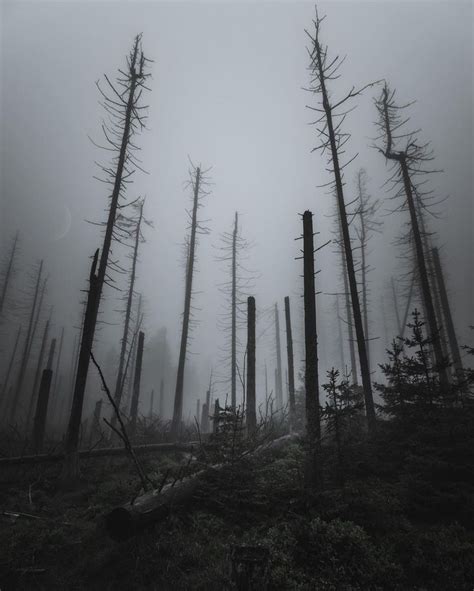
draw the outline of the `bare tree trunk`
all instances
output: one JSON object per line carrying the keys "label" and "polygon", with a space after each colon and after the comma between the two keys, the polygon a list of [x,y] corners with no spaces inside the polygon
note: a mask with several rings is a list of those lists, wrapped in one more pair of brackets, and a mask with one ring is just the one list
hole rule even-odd
{"label": "bare tree trunk", "polygon": [[416,273],[416,265],[412,275],[409,292],[407,299],[402,325],[402,329],[400,335],[403,339],[408,319],[408,316],[411,304],[414,289]]}
{"label": "bare tree trunk", "polygon": [[280,412],[283,407],[283,397],[282,374],[281,347],[280,335],[279,316],[278,306],[275,302],[275,323],[276,345],[277,366],[276,385],[276,398],[277,408]]}
{"label": "bare tree trunk", "polygon": [[41,260],[38,271],[36,285],[34,295],[28,326],[23,353],[21,361],[16,385],[11,402],[10,413],[10,421],[13,422],[16,412],[17,406],[21,392],[22,387],[28,361],[30,346],[30,341],[38,296],[40,284],[43,265],[43,260]]}
{"label": "bare tree trunk", "polygon": [[434,269],[444,315],[454,369],[457,376],[461,377],[463,373],[463,367],[456,333],[453,321],[445,282],[441,264],[438,249],[434,247],[432,250]]}
{"label": "bare tree trunk", "polygon": [[368,299],[367,276],[366,250],[367,246],[367,239],[366,216],[362,183],[362,172],[360,169],[357,176],[357,182],[359,198],[360,239],[361,259],[361,272],[362,294],[363,323],[364,333],[366,343],[367,363],[370,372],[370,347],[369,334],[368,311]]}
{"label": "bare tree trunk", "polygon": [[[125,365],[125,360],[128,342],[129,329],[136,274],[136,267],[138,255],[138,249],[140,241],[140,234],[143,215],[143,200],[140,205],[139,214],[135,232],[135,241],[132,260],[132,264],[125,316],[124,326],[121,344],[121,348],[114,397],[117,407],[120,408],[124,383],[125,379],[124,373]],[[115,427],[117,419],[115,413],[112,413],[111,420],[111,424]]]}
{"label": "bare tree trunk", "polygon": [[164,379],[162,378],[160,382],[160,391],[159,410],[159,415],[161,419],[163,419],[164,413]]}
{"label": "bare tree trunk", "polygon": [[130,415],[130,426],[131,436],[134,436],[135,433],[139,402],[142,363],[144,344],[144,332],[140,330],[139,335],[137,352],[137,356],[134,379],[134,387]]}
{"label": "bare tree trunk", "polygon": [[175,438],[179,436],[182,418],[183,404],[184,376],[188,339],[191,308],[192,287],[195,259],[197,221],[197,216],[199,200],[199,192],[201,176],[201,169],[197,167],[194,184],[193,210],[192,214],[191,231],[187,264],[185,292],[185,299],[180,349],[175,393],[173,419],[172,418],[171,433]]}
{"label": "bare tree trunk", "polygon": [[[141,292],[138,296],[138,302],[136,314],[136,320],[134,334],[136,336],[139,332],[141,324],[140,324],[142,316],[142,295]],[[130,372],[130,375],[133,376],[135,371],[137,348],[138,341],[134,338],[132,345]],[[133,381],[131,378],[128,383],[127,396],[127,402],[131,400],[133,393]]]}
{"label": "bare tree trunk", "polygon": [[401,337],[403,329],[400,318],[399,310],[398,306],[397,295],[393,275],[391,278],[391,284],[393,300],[393,305],[395,310],[397,323],[398,333]]}
{"label": "bare tree trunk", "polygon": [[154,389],[152,389],[151,392],[150,399],[149,418],[152,418],[153,414],[154,400]]}
{"label": "bare tree trunk", "polygon": [[303,218],[304,265],[304,302],[305,324],[305,382],[306,414],[306,431],[308,439],[308,446],[305,482],[307,488],[314,488],[320,484],[321,472],[319,464],[320,433],[320,413],[317,339],[314,267],[313,226],[311,211],[305,211]]}
{"label": "bare tree trunk", "polygon": [[294,371],[294,366],[293,343],[291,322],[290,303],[289,295],[284,298],[285,306],[286,334],[287,338],[288,375],[289,412],[290,426],[290,430],[294,428],[295,418],[295,394]]}
{"label": "bare tree trunk", "polygon": [[[123,117],[123,130],[118,153],[117,164],[113,178],[113,188],[111,196],[107,223],[97,276],[95,270],[97,265],[98,251],[96,253],[90,276],[90,286],[83,332],[81,341],[78,365],[71,411],[65,442],[65,459],[62,477],[64,483],[71,482],[77,479],[79,474],[78,457],[79,434],[81,425],[84,396],[100,301],[104,284],[106,280],[109,256],[114,230],[120,195],[123,189],[123,182],[130,173],[126,172],[126,161],[130,156],[128,149],[132,131],[132,117],[137,118],[135,90],[142,85],[144,79],[143,68],[145,59],[142,53],[139,57],[140,36],[137,36],[128,62],[127,83],[127,88],[121,97],[122,102],[126,101],[126,106]],[[141,87],[137,95],[141,96]],[[126,92],[129,94],[125,100]]]}
{"label": "bare tree trunk", "polygon": [[47,365],[46,370],[43,370],[34,421],[33,436],[33,443],[36,454],[41,453],[43,446],[47,415],[52,376],[52,367],[56,342],[56,338],[51,341]]}
{"label": "bare tree trunk", "polygon": [[349,352],[350,352],[351,372],[352,382],[356,387],[358,384],[358,377],[356,360],[355,349],[355,342],[353,332],[353,321],[351,309],[350,297],[347,273],[347,269],[342,242],[342,230],[341,233],[341,261],[343,277],[344,293],[348,334]]}
{"label": "bare tree trunk", "polygon": [[341,366],[341,375],[344,375],[346,371],[345,365],[344,346],[341,317],[340,315],[339,298],[339,294],[336,294],[336,313],[338,320],[338,333],[339,347]]}
{"label": "bare tree trunk", "polygon": [[236,371],[237,367],[236,356],[237,343],[236,328],[237,306],[236,300],[237,298],[237,287],[236,283],[237,279],[237,263],[236,259],[237,255],[237,243],[238,221],[238,213],[235,211],[235,219],[232,246],[232,281],[231,304],[231,405],[234,410],[236,407]]}
{"label": "bare tree trunk", "polygon": [[4,306],[6,296],[10,281],[13,268],[15,255],[16,253],[19,234],[19,231],[17,231],[14,238],[5,275],[2,290],[0,297],[0,315],[2,314]]}
{"label": "bare tree trunk", "polygon": [[256,316],[255,299],[253,296],[249,296],[247,301],[248,305],[247,330],[247,383],[246,418],[248,431],[251,433],[256,429],[256,339],[255,334]]}
{"label": "bare tree trunk", "polygon": [[59,348],[56,363],[56,365],[53,377],[53,383],[51,397],[51,409],[50,416],[55,416],[57,408],[57,402],[59,383],[59,375],[60,363],[62,354],[64,335],[65,330],[62,326],[59,344]]}

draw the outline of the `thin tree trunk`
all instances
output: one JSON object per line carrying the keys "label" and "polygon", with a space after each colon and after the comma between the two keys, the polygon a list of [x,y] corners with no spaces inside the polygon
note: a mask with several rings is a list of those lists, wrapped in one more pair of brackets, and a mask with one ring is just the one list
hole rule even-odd
{"label": "thin tree trunk", "polygon": [[55,371],[53,377],[53,382],[51,398],[51,410],[50,415],[53,416],[56,414],[57,405],[57,401],[59,381],[59,375],[60,363],[62,354],[64,335],[65,330],[62,326],[61,332],[58,353],[56,363]]}
{"label": "thin tree trunk", "polygon": [[33,443],[36,454],[41,453],[43,446],[47,415],[52,376],[52,368],[56,343],[56,339],[52,339],[50,347],[46,370],[43,370],[34,421],[33,436]]}
{"label": "thin tree trunk", "polygon": [[327,127],[328,147],[330,147],[340,222],[342,233],[346,265],[351,298],[353,315],[359,355],[359,361],[364,394],[368,428],[370,433],[374,433],[376,428],[376,418],[368,360],[366,342],[364,333],[356,278],[350,236],[343,190],[343,184],[339,159],[339,151],[333,121],[333,114],[326,87],[326,80],[319,41],[315,42],[317,66]]}
{"label": "thin tree trunk", "polygon": [[391,278],[391,284],[393,300],[393,305],[395,310],[397,323],[398,333],[401,337],[403,331],[398,307],[397,295],[393,275]]}
{"label": "thin tree trunk", "polygon": [[159,415],[162,420],[164,416],[164,379],[162,378],[160,382],[160,391],[159,410]]}
{"label": "thin tree trunk", "polygon": [[14,346],[9,362],[7,370],[2,387],[1,397],[0,401],[2,405],[4,413],[6,414],[9,400],[9,397],[5,397],[9,380],[15,359],[20,337],[22,329],[21,324],[19,326]]}
{"label": "thin tree trunk", "polygon": [[463,367],[456,333],[453,321],[445,282],[439,255],[439,252],[437,248],[433,248],[432,251],[434,267],[437,282],[442,306],[444,315],[451,353],[454,368],[457,376],[461,377],[463,373]]}
{"label": "thin tree trunk", "polygon": [[2,314],[4,306],[6,296],[12,273],[15,255],[16,253],[19,234],[19,231],[17,231],[14,238],[5,275],[4,281],[0,298],[0,314]]}
{"label": "thin tree trunk", "polygon": [[362,298],[363,318],[364,335],[366,343],[367,362],[370,373],[370,347],[369,334],[368,311],[368,300],[367,277],[366,255],[367,235],[363,197],[361,175],[361,171],[358,172],[358,189],[360,206],[359,215],[361,232],[360,237],[361,259]]}
{"label": "thin tree trunk", "polygon": [[97,400],[94,408],[93,419],[90,435],[90,446],[100,439],[101,433],[101,414],[103,402],[103,398],[99,400]]}
{"label": "thin tree trunk", "polygon": [[290,430],[294,428],[295,420],[295,395],[294,372],[294,366],[293,343],[291,322],[290,301],[289,296],[284,297],[285,307],[286,332],[287,340],[288,375],[289,412],[290,426]]}
{"label": "thin tree trunk", "polygon": [[90,276],[90,286],[83,332],[80,348],[78,365],[71,411],[65,442],[65,459],[62,477],[64,483],[71,482],[77,479],[79,475],[78,454],[79,437],[85,390],[100,301],[105,280],[115,224],[119,198],[123,185],[124,170],[130,138],[132,118],[135,106],[135,91],[139,80],[142,76],[143,59],[140,60],[140,69],[136,71],[140,37],[136,37],[129,65],[130,83],[123,123],[123,130],[114,181],[113,191],[110,200],[109,212],[97,276],[95,270],[97,265],[98,251],[96,253]]}
{"label": "thin tree trunk", "polygon": [[316,316],[314,265],[313,224],[311,211],[305,211],[303,218],[304,266],[304,303],[305,325],[305,383],[306,415],[306,429],[308,440],[308,450],[305,482],[307,488],[313,488],[320,483],[321,472],[319,466],[320,424],[319,385]]}
{"label": "thin tree trunk", "polygon": [[255,298],[249,295],[247,302],[248,306],[247,325],[247,371],[246,414],[247,429],[251,434],[256,428],[256,338],[255,334],[256,322],[256,317]]}
{"label": "thin tree trunk", "polygon": [[403,339],[408,319],[408,316],[411,304],[414,289],[416,273],[416,266],[413,272],[408,296],[405,309],[401,333],[400,335]]}
{"label": "thin tree trunk", "polygon": [[237,365],[236,356],[237,344],[236,328],[237,306],[237,287],[236,283],[237,273],[237,259],[237,244],[238,222],[238,213],[235,211],[235,219],[232,246],[232,281],[231,304],[231,405],[232,409],[236,409],[236,373]]}
{"label": "thin tree trunk", "polygon": [[276,386],[276,397],[277,409],[280,410],[283,408],[283,397],[282,374],[281,347],[280,335],[279,316],[278,306],[275,302],[275,324],[276,346],[277,365]]}
{"label": "thin tree trunk", "polygon": [[38,272],[34,295],[28,326],[23,353],[21,360],[17,381],[12,400],[11,399],[10,416],[10,421],[13,422],[15,415],[21,392],[27,366],[30,347],[30,341],[38,296],[40,284],[43,265],[43,260],[41,260]]}
{"label": "thin tree trunk", "polygon": [[344,254],[344,249],[342,243],[342,229],[341,232],[341,263],[342,267],[344,291],[348,337],[351,367],[351,376],[353,385],[358,386],[358,377],[356,361],[354,336],[353,333],[353,322],[351,308],[349,288],[347,274],[347,267]]}
{"label": "thin tree trunk", "polygon": [[38,360],[35,374],[34,381],[29,403],[27,418],[27,429],[30,424],[31,416],[36,404],[37,394],[39,382],[42,375],[43,367],[43,358],[48,338],[50,319],[48,319],[45,325]]}
{"label": "thin tree trunk", "polygon": [[199,167],[196,170],[196,174],[194,182],[193,210],[192,214],[191,231],[187,264],[185,291],[185,298],[183,320],[180,349],[175,393],[173,417],[171,428],[171,433],[175,438],[179,436],[182,419],[183,405],[184,376],[188,339],[190,317],[191,309],[192,287],[195,259],[197,222],[197,217],[201,176],[201,171]]}
{"label": "thin tree trunk", "polygon": [[131,436],[134,436],[135,432],[139,404],[140,388],[144,342],[144,332],[140,330],[139,334],[137,352],[137,356],[134,379],[134,387],[130,415]]}
{"label": "thin tree trunk", "polygon": [[336,313],[338,320],[338,331],[339,347],[341,366],[341,374],[344,375],[346,371],[345,365],[344,348],[344,342],[343,338],[342,325],[340,313],[339,300],[339,296],[340,295],[336,294]]}
{"label": "thin tree trunk", "polygon": [[[45,291],[46,290],[47,278],[44,278],[42,286],[40,292],[38,306],[35,314],[35,318],[29,344],[28,357],[29,358],[31,354],[32,347],[35,337],[38,325],[43,303]],[[52,307],[51,309],[51,315],[52,313]]]}
{"label": "thin tree trunk", "polygon": [[154,389],[152,389],[150,397],[150,403],[149,414],[149,418],[152,418],[153,414],[154,398]]}
{"label": "thin tree trunk", "polygon": [[[114,399],[118,408],[120,408],[122,398],[123,386],[125,379],[124,373],[125,365],[125,361],[128,342],[129,329],[136,274],[136,267],[138,255],[138,249],[140,241],[140,234],[143,215],[143,203],[141,201],[138,221],[136,226],[135,235],[135,240],[129,286],[122,339],[118,370],[115,389]],[[112,412],[111,425],[115,427],[117,419],[116,414]]]}

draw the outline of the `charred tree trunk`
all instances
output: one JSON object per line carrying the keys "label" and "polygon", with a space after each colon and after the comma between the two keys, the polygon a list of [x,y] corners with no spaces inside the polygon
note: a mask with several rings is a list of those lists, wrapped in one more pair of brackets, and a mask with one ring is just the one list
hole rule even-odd
{"label": "charred tree trunk", "polygon": [[463,367],[456,333],[453,321],[445,282],[441,264],[438,249],[433,247],[432,251],[435,274],[444,315],[451,353],[454,368],[457,376],[461,377],[463,373]]}
{"label": "charred tree trunk", "polygon": [[[114,395],[115,403],[119,409],[121,405],[122,395],[125,378],[124,372],[125,366],[125,361],[128,342],[130,320],[134,291],[138,253],[138,249],[140,241],[140,234],[143,215],[143,200],[140,205],[139,214],[135,232],[135,240],[132,260],[132,264],[125,316],[124,326],[121,344],[119,363]],[[111,418],[111,424],[115,427],[117,419],[114,412]]]}
{"label": "charred tree trunk", "polygon": [[275,326],[276,344],[277,370],[276,379],[276,396],[277,410],[280,411],[283,407],[283,397],[282,374],[281,347],[280,335],[279,316],[278,306],[275,302]]}
{"label": "charred tree trunk", "polygon": [[253,296],[249,296],[247,301],[248,305],[247,332],[247,383],[246,418],[248,431],[253,432],[256,428],[256,335],[255,337],[256,316],[255,299]]}
{"label": "charred tree trunk", "polygon": [[290,305],[290,301],[289,296],[286,296],[284,300],[285,304],[285,315],[286,325],[287,347],[288,369],[288,384],[289,408],[290,430],[293,429],[295,420],[295,394],[294,371],[294,365],[293,344],[291,320]]}
{"label": "charred tree trunk", "polygon": [[38,383],[42,375],[43,365],[43,358],[48,338],[50,319],[48,319],[45,325],[37,365],[34,379],[33,388],[31,393],[27,417],[27,429],[30,424],[31,416],[36,404],[37,395],[38,387]]}
{"label": "charred tree trunk", "polygon": [[192,290],[192,286],[194,270],[196,245],[196,235],[198,222],[197,218],[199,199],[199,194],[201,175],[201,169],[197,167],[194,182],[193,209],[192,213],[191,230],[187,263],[185,290],[185,298],[181,339],[177,376],[175,393],[173,417],[171,428],[171,433],[176,439],[179,435],[182,420],[183,404],[184,376],[188,339],[191,308]]}
{"label": "charred tree trunk", "polygon": [[321,472],[319,464],[320,433],[320,419],[319,386],[316,318],[314,268],[313,224],[311,211],[305,211],[303,216],[304,268],[304,306],[305,328],[305,396],[306,418],[306,430],[308,442],[307,462],[305,480],[306,488],[314,488],[320,484]]}
{"label": "charred tree trunk", "polygon": [[139,402],[142,363],[144,344],[144,332],[140,330],[137,351],[137,357],[135,369],[134,382],[134,387],[130,415],[131,436],[134,436],[135,433]]}
{"label": "charred tree trunk", "polygon": [[3,312],[4,304],[12,273],[13,270],[14,260],[17,248],[19,233],[17,230],[14,238],[5,274],[2,290],[0,297],[0,316]]}
{"label": "charred tree trunk", "polygon": [[41,260],[38,272],[34,295],[28,326],[23,353],[20,364],[17,381],[11,402],[10,413],[10,420],[12,423],[15,417],[18,403],[21,392],[27,366],[30,348],[30,342],[35,314],[36,307],[39,291],[43,265],[43,261]]}
{"label": "charred tree trunk", "polygon": [[347,269],[342,242],[342,230],[341,232],[341,264],[342,268],[344,292],[348,338],[350,357],[352,382],[356,387],[358,384],[358,378],[355,349],[355,341],[353,331],[353,321],[351,309],[350,295],[347,274]]}

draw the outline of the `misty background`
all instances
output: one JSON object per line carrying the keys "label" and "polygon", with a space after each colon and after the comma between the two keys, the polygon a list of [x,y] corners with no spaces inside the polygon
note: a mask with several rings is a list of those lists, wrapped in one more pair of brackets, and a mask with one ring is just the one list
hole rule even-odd
{"label": "misty background", "polygon": [[[145,215],[155,226],[144,230],[147,241],[141,248],[136,291],[143,294],[146,359],[142,412],[146,412],[149,389],[158,388],[159,370],[152,362],[159,338],[165,328],[171,362],[177,365],[184,294],[183,244],[186,235],[191,194],[185,187],[190,161],[211,168],[212,192],[204,201],[202,217],[209,220],[210,234],[199,238],[194,302],[197,325],[193,329],[185,391],[185,415],[195,408],[195,399],[204,397],[211,369],[222,378],[213,395],[224,399],[227,391],[222,348],[229,337],[219,326],[219,316],[225,313],[225,299],[217,286],[228,278],[225,265],[217,260],[221,234],[232,230],[234,212],[238,210],[242,236],[251,242],[245,265],[254,272],[257,317],[257,396],[261,402],[265,362],[272,389],[275,354],[272,305],[279,302],[282,345],[285,349],[283,296],[291,297],[297,370],[302,361],[302,261],[298,261],[303,210],[313,211],[318,246],[332,238],[334,197],[318,186],[330,181],[325,158],[311,150],[318,142],[312,114],[304,105],[315,105],[316,99],[302,88],[309,84],[306,28],[310,29],[314,11],[313,3],[207,2],[2,2],[1,7],[1,241],[4,254],[16,230],[20,232],[20,248],[13,294],[20,301],[35,262],[42,258],[49,277],[45,312],[53,304],[54,336],[66,326],[64,368],[67,373],[92,255],[102,242],[101,228],[85,221],[105,221],[108,189],[94,178],[98,171],[93,161],[107,162],[108,154],[95,147],[88,137],[101,144],[101,121],[104,116],[95,82],[123,67],[136,33],[143,32],[143,52],[152,61],[150,91],[142,101],[149,106],[148,129],[137,138],[146,175],[138,170],[127,194],[129,200],[146,195]],[[435,151],[433,167],[444,170],[428,179],[439,197],[449,196],[439,207],[440,218],[429,220],[431,230],[436,230],[460,343],[472,343],[473,260],[472,153],[473,85],[472,2],[334,2],[318,4],[319,12],[327,15],[321,32],[332,56],[348,54],[339,79],[330,88],[334,96],[372,81],[387,79],[401,102],[418,101],[410,108],[411,126]],[[407,272],[394,241],[408,213],[391,213],[396,206],[385,183],[390,174],[383,157],[372,148],[376,116],[373,100],[380,88],[367,88],[344,125],[352,134],[346,154],[360,154],[346,170],[346,201],[355,197],[355,174],[360,167],[367,169],[370,195],[383,202],[378,215],[383,229],[369,244],[372,371],[380,379],[376,364],[384,360],[384,349],[397,330],[389,279]],[[339,362],[334,293],[342,291],[339,273],[339,258],[332,245],[316,253],[320,374]],[[96,356],[113,377],[122,334],[121,293],[106,288],[101,309],[102,327],[96,338]],[[16,325],[2,327],[2,366],[10,349]],[[171,413],[175,374],[166,375],[167,417]],[[96,400],[99,387],[94,368],[90,367],[89,394]]]}

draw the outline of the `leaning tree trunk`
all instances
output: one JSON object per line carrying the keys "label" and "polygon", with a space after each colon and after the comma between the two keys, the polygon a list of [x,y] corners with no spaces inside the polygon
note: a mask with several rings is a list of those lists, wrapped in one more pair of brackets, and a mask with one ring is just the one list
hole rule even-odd
{"label": "leaning tree trunk", "polygon": [[[71,411],[65,441],[65,458],[62,477],[64,483],[75,481],[79,475],[78,453],[80,430],[85,390],[100,301],[105,281],[120,195],[123,189],[123,182],[130,173],[126,172],[126,161],[130,157],[128,149],[132,131],[132,118],[137,117],[136,104],[136,89],[142,84],[144,77],[143,70],[144,58],[143,54],[138,58],[140,39],[137,35],[128,65],[128,95],[122,123],[123,128],[117,160],[117,164],[113,178],[113,188],[110,200],[108,217],[97,276],[95,270],[97,265],[98,251],[96,253],[90,276],[90,285],[83,331],[80,347],[78,365]],[[121,100],[125,101],[123,93]],[[140,88],[138,96],[142,93]]]}
{"label": "leaning tree trunk", "polygon": [[288,384],[289,404],[289,408],[290,430],[294,428],[295,418],[295,395],[294,372],[294,366],[293,343],[291,322],[290,303],[289,295],[284,298],[285,306],[285,316],[286,324],[287,346],[288,370]]}
{"label": "leaning tree trunk", "polygon": [[191,310],[192,286],[195,260],[196,240],[196,234],[198,222],[197,218],[201,172],[198,166],[194,183],[193,209],[191,227],[191,232],[187,265],[185,288],[185,299],[181,340],[176,384],[173,416],[171,428],[171,433],[175,438],[179,436],[182,419],[184,382],[184,374],[187,350],[189,327]]}
{"label": "leaning tree trunk", "polygon": [[353,331],[353,319],[351,311],[351,305],[347,272],[347,268],[342,241],[342,229],[341,231],[341,263],[343,278],[344,294],[346,313],[346,317],[348,333],[349,350],[350,354],[351,372],[352,382],[356,387],[358,384],[358,377],[356,361],[355,346]]}
{"label": "leaning tree trunk", "polygon": [[320,427],[319,385],[316,316],[314,269],[314,257],[312,213],[306,210],[303,216],[304,288],[305,347],[305,382],[306,430],[308,441],[307,462],[305,478],[305,486],[310,489],[318,486],[321,479],[321,470],[319,464],[319,453],[321,432]]}
{"label": "leaning tree trunk", "polygon": [[249,295],[248,300],[247,337],[247,383],[246,418],[248,431],[252,433],[256,428],[256,353],[255,327],[256,321],[255,298]]}

